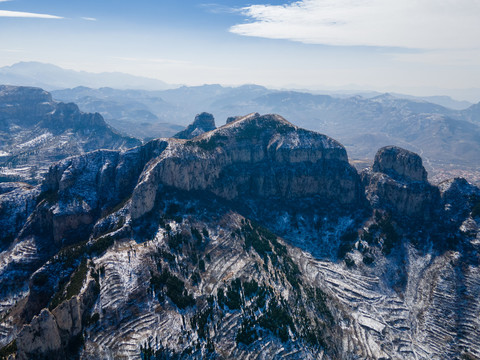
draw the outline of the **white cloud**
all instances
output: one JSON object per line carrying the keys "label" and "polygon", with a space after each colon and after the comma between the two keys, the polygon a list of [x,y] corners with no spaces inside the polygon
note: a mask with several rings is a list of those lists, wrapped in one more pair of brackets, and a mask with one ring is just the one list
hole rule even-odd
{"label": "white cloud", "polygon": [[44,14],[25,12],[16,11],[0,10],[0,17],[4,17],[23,18],[33,18],[54,19],[62,19],[63,17],[56,16],[54,15]]}
{"label": "white cloud", "polygon": [[242,12],[251,22],[235,25],[229,31],[240,35],[279,39],[286,39],[305,43],[341,46],[371,46],[428,49],[467,49],[480,47],[480,0],[314,0],[304,0],[282,5],[253,5],[243,8]]}
{"label": "white cloud", "polygon": [[97,19],[92,17],[80,17],[84,20],[89,21],[97,21]]}

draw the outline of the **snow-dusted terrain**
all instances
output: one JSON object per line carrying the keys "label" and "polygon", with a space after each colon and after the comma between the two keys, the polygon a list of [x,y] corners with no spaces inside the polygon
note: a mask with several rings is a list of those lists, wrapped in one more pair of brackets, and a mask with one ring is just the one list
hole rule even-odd
{"label": "snow-dusted terrain", "polygon": [[[17,184],[1,190],[0,210],[12,208],[16,198],[32,199],[32,206],[23,208],[14,237],[6,238],[6,246],[0,257],[0,350],[19,359],[42,358],[120,359],[163,358],[318,359],[469,359],[480,358],[480,230],[480,190],[462,179],[453,179],[436,187],[429,184],[419,155],[392,146],[378,150],[374,166],[360,175],[349,165],[345,150],[339,143],[323,135],[302,130],[277,115],[250,115],[189,140],[163,138],[126,151],[101,150],[63,160],[51,167],[40,188]],[[15,212],[2,212],[2,222],[15,216]]]}
{"label": "snow-dusted terrain", "polygon": [[38,88],[7,86],[0,86],[0,181],[27,181],[31,183],[39,183],[52,163],[64,158],[101,148],[118,149],[131,147],[141,144],[137,140],[118,134],[107,125],[99,114],[87,114],[80,112],[77,105],[60,103],[53,101],[49,93]]}

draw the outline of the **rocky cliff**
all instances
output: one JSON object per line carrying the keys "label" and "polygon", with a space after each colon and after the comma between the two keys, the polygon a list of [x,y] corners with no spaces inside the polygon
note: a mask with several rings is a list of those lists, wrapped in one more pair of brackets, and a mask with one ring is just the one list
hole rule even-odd
{"label": "rocky cliff", "polygon": [[[447,359],[480,356],[478,308],[480,296],[479,245],[480,190],[459,178],[434,187],[428,183],[420,157],[405,150],[391,147],[379,150],[373,167],[360,176],[349,164],[344,147],[330,137],[298,128],[279,116],[253,114],[231,120],[228,124],[190,139],[159,139],[126,151],[101,150],[63,160],[51,167],[42,184],[34,208],[8,248],[0,254],[0,343],[19,358],[77,356],[84,359],[111,358],[249,358],[253,357],[303,359]],[[17,190],[28,195],[29,188]]]}
{"label": "rocky cliff", "polygon": [[50,93],[38,88],[7,86],[0,86],[0,180],[5,181],[20,180],[35,183],[39,181],[52,163],[72,155],[76,155],[97,149],[123,149],[136,146],[140,144],[138,140],[120,135],[107,125],[98,113],[92,114],[82,113],[74,103],[67,104],[53,101]]}
{"label": "rocky cliff", "polygon": [[427,182],[427,173],[422,163],[422,159],[418,155],[407,150],[392,146],[388,146],[380,149],[377,153],[374,160],[373,169],[374,172],[378,172],[386,174],[395,179],[405,179],[409,181]]}
{"label": "rocky cliff", "polygon": [[377,152],[372,169],[365,170],[362,174],[363,180],[366,186],[366,196],[375,208],[383,208],[396,214],[396,216],[404,216],[409,217],[409,221],[415,221],[423,223],[431,221],[441,208],[440,203],[440,194],[438,189],[430,184],[427,179],[427,173],[422,164],[421,158],[416,154],[401,148],[390,146],[382,148]]}
{"label": "rocky cliff", "polygon": [[353,206],[359,204],[363,196],[359,183],[359,178],[356,172],[348,163],[345,149],[337,142],[323,135],[299,129],[277,115],[265,115],[251,114],[187,142],[170,142],[165,152],[153,162],[149,166],[143,174],[132,196],[132,217],[137,218],[151,210],[154,204],[158,187],[162,184],[189,191],[198,190],[207,191],[227,200],[266,199],[285,199],[315,197],[319,202]]}

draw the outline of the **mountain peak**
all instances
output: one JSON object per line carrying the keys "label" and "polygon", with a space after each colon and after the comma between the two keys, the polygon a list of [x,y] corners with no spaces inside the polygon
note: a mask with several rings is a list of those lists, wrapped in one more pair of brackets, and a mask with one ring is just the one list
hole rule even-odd
{"label": "mountain peak", "polygon": [[325,135],[312,131],[300,128],[294,125],[281,116],[276,114],[269,114],[261,115],[258,113],[252,113],[241,117],[233,118],[226,124],[219,128],[199,136],[197,141],[203,144],[209,144],[218,146],[224,144],[244,144],[240,146],[260,146],[271,151],[279,152],[294,150],[303,154],[302,157],[319,160],[315,157],[329,156],[331,150],[335,151],[335,156],[343,161],[347,161],[347,155],[344,147],[337,141]]}
{"label": "mountain peak", "polygon": [[241,117],[237,118],[234,122],[238,124],[241,123],[254,123],[260,127],[264,127],[266,125],[270,125],[274,123],[282,124],[294,127],[296,126],[292,124],[281,116],[277,114],[269,114],[261,115],[255,112],[256,113],[251,113]]}
{"label": "mountain peak", "polygon": [[270,136],[274,133],[284,134],[298,129],[299,128],[289,122],[281,116],[276,114],[269,114],[261,115],[258,113],[252,113],[242,116],[229,118],[229,121],[224,125],[213,132],[203,135],[202,138],[209,138],[217,136],[241,139],[249,139],[257,137],[261,137]]}
{"label": "mountain peak", "polygon": [[427,172],[423,166],[421,157],[415,153],[396,146],[387,146],[378,150],[374,160],[373,169],[374,172],[380,172],[391,176],[392,178],[404,180],[426,182],[427,180]]}
{"label": "mountain peak", "polygon": [[318,198],[320,202],[334,203],[343,206],[355,206],[362,202],[363,196],[360,182],[357,172],[349,165],[345,149],[340,143],[324,135],[296,127],[279,115],[273,114],[262,115],[252,113],[228,124],[187,141],[169,141],[168,148],[145,173],[132,196],[132,218],[139,218],[152,209],[155,203],[155,194],[160,184],[187,191],[206,191],[227,200],[243,201],[247,199],[265,199]]}

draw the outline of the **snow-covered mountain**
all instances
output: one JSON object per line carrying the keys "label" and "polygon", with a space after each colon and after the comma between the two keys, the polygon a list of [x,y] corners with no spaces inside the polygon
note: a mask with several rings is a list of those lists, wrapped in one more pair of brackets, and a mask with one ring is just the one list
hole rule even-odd
{"label": "snow-covered mountain", "polygon": [[[45,358],[203,359],[208,358],[337,359],[447,359],[480,357],[480,270],[478,257],[480,242],[480,189],[458,178],[433,187],[418,155],[397,147],[384,147],[377,152],[373,166],[360,174],[349,164],[344,146],[329,137],[297,127],[280,116],[251,113],[191,139],[158,139],[126,151],[99,150],[63,160],[51,167],[40,187],[34,188],[11,185],[0,196],[0,209],[18,208],[20,196],[33,202],[16,224],[18,231],[4,240],[6,249],[0,254],[0,341],[3,354],[16,354],[16,359]],[[2,221],[16,215],[12,212],[3,212]]]}

